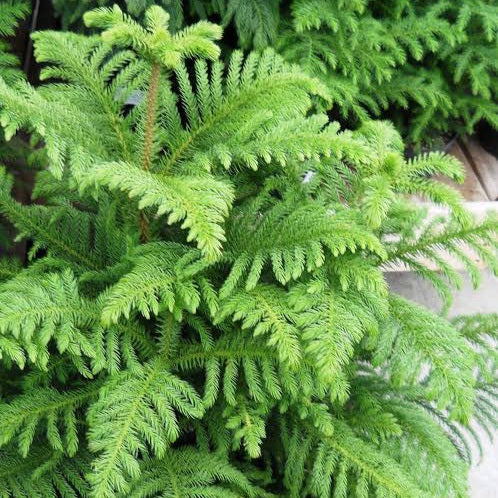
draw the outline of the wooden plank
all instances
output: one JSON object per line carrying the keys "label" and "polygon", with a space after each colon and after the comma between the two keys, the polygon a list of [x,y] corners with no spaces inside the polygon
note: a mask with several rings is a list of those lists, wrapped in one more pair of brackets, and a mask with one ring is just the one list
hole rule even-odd
{"label": "wooden plank", "polygon": [[486,201],[490,199],[484,189],[465,153],[458,141],[455,141],[446,152],[452,155],[458,159],[463,163],[465,170],[465,178],[464,183],[459,184],[443,176],[437,175],[434,178],[442,182],[451,186],[460,192],[466,201],[472,201],[477,202],[482,201]]}
{"label": "wooden plank", "polygon": [[469,159],[473,168],[489,199],[493,200],[498,200],[498,158],[486,151],[474,138],[468,137],[464,137],[462,141],[462,148]]}

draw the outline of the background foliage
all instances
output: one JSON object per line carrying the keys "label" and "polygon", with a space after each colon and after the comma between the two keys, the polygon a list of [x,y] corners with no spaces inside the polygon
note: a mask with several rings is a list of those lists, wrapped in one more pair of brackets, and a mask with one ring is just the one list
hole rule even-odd
{"label": "background foliage", "polygon": [[[472,133],[479,120],[487,121],[494,129],[498,128],[498,72],[496,58],[498,47],[498,7],[493,0],[467,0],[456,2],[426,0],[385,2],[377,0],[332,1],[324,0],[293,0],[287,3],[276,0],[163,0],[162,4],[172,15],[175,30],[187,20],[210,19],[228,28],[223,41],[233,48],[258,49],[273,45],[289,62],[297,63],[311,75],[320,78],[328,87],[332,99],[326,106],[332,108],[334,115],[351,125],[372,117],[391,119],[410,143],[427,144],[442,134]],[[77,2],[54,0],[65,26],[78,24],[85,9],[98,3],[93,1]],[[135,15],[142,13],[152,2],[129,0],[122,3]]]}

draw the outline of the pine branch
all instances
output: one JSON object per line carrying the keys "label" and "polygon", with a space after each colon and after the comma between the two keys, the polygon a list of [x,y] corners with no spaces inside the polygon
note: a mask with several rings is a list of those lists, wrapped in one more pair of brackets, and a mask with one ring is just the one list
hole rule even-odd
{"label": "pine branch", "polygon": [[93,472],[89,478],[93,488],[93,497],[111,497],[118,493],[128,492],[129,488],[126,477],[137,479],[141,473],[137,457],[138,452],[146,456],[148,446],[152,454],[160,458],[165,455],[168,442],[176,441],[180,433],[175,409],[184,417],[195,418],[201,417],[203,413],[202,402],[193,388],[186,382],[170,373],[167,364],[158,357],[131,374],[125,372],[108,380],[102,388],[99,399],[89,410],[89,447],[92,452],[98,452],[99,456],[93,463]]}
{"label": "pine branch", "polygon": [[146,498],[154,496],[158,491],[167,492],[187,498],[205,498],[218,497],[235,498],[265,496],[260,490],[252,485],[243,473],[219,456],[193,447],[184,446],[173,450],[169,448],[162,460],[150,460],[145,462],[143,474],[134,484],[129,496],[135,498]]}
{"label": "pine branch", "polygon": [[[18,396],[10,404],[0,404],[0,413],[3,422],[0,434],[0,446],[4,446],[16,437],[18,441],[19,451],[24,458],[28,455],[38,427],[43,419],[45,419],[48,443],[54,451],[65,453],[71,457],[75,456],[79,446],[77,426],[77,417],[76,412],[84,405],[88,405],[91,400],[97,393],[100,388],[100,383],[96,382],[82,388],[67,392],[60,392],[51,388],[39,388]],[[64,437],[61,436],[58,426],[63,425],[65,430]]]}
{"label": "pine branch", "polygon": [[15,32],[15,26],[30,13],[30,7],[28,2],[17,0],[6,0],[2,5],[2,9],[0,13],[0,36],[13,36]]}
{"label": "pine branch", "polygon": [[[52,274],[38,280],[27,281],[22,277],[6,284],[0,289],[1,298],[4,303],[0,312],[0,331],[13,337],[26,352],[30,360],[41,368],[45,368],[49,359],[48,343],[53,339],[60,353],[68,352],[78,363],[81,356],[92,357],[96,354],[87,333],[89,324],[96,315],[95,305],[79,296],[75,279],[71,272],[68,270],[61,274]],[[84,365],[80,365],[84,373]]]}
{"label": "pine branch", "polygon": [[79,454],[77,459],[64,458],[60,453],[51,451],[46,448],[37,446],[27,458],[20,458],[16,452],[10,449],[6,450],[0,450],[0,493],[4,496],[39,496],[43,498],[52,498],[59,495],[89,497],[89,488],[84,476],[89,469],[88,462],[88,455],[84,453]]}

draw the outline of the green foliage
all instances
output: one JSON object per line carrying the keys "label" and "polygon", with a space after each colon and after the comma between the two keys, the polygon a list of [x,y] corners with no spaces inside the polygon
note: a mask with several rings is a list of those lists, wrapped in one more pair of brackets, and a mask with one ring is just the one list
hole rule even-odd
{"label": "green foliage", "polygon": [[172,450],[168,450],[163,458],[159,460],[152,460],[145,463],[145,467],[142,478],[137,481],[129,495],[135,498],[154,497],[159,489],[165,497],[181,496],[187,498],[200,498],[223,497],[231,498],[265,496],[262,492],[252,485],[243,473],[228,463],[222,458],[194,447],[185,446]]}
{"label": "green foliage", "polygon": [[[8,136],[29,132],[35,145],[44,149],[46,168],[37,175],[33,202],[27,206],[11,198],[12,178],[0,169],[0,211],[31,246],[26,266],[3,260],[0,266],[0,496],[145,497],[371,497],[467,497],[466,477],[474,435],[471,419],[488,431],[496,425],[496,316],[481,316],[449,320],[390,292],[382,271],[387,265],[404,263],[417,271],[446,296],[459,281],[439,251],[446,250],[463,263],[477,284],[477,271],[467,251],[476,251],[484,262],[496,270],[497,219],[474,220],[453,190],[428,176],[435,173],[461,181],[463,172],[456,160],[434,153],[406,161],[401,137],[388,122],[365,122],[356,132],[342,131],[321,112],[328,99],[323,85],[270,50],[246,55],[235,51],[224,64],[215,43],[221,28],[204,21],[171,34],[168,16],[158,5],[148,9],[139,23],[115,6],[87,12],[84,20],[102,36],[47,31],[34,34],[35,56],[44,63],[41,87],[0,81],[1,120]],[[414,193],[442,206],[448,216],[432,220],[406,196]],[[324,12],[309,12],[310,27],[318,30]],[[362,1],[347,4],[359,14],[366,8]]]}
{"label": "green foliage", "polygon": [[[345,118],[364,120],[368,116],[389,116],[410,140],[417,143],[428,141],[428,134],[471,132],[478,121],[487,120],[494,128],[498,126],[496,101],[497,93],[497,71],[496,62],[498,11],[493,1],[468,1],[453,3],[444,1],[430,2],[423,0],[408,3],[403,0],[390,3],[358,1],[350,2],[328,2],[324,0],[293,0],[289,9],[281,2],[280,15],[266,16],[265,21],[257,25],[235,22],[240,45],[249,46],[247,33],[254,33],[253,47],[260,49],[263,33],[272,33],[267,38],[267,44],[274,43],[288,61],[299,63],[310,74],[320,77],[328,86],[334,105]],[[252,12],[248,12],[246,19],[254,19]],[[228,15],[232,1],[225,6]],[[239,16],[246,16],[242,8]]]}
{"label": "green foliage", "polygon": [[282,33],[277,39],[277,45],[287,59],[298,62],[310,73],[320,77],[327,83],[338,110],[344,115],[365,119],[366,115],[388,115],[410,140],[418,143],[427,141],[431,134],[472,132],[478,120],[486,120],[496,128],[498,124],[496,103],[497,81],[496,57],[498,10],[493,1],[436,2],[418,1],[408,3],[402,0],[387,5],[381,2],[328,2],[321,0],[304,1],[296,0],[292,2],[290,18],[284,18]]}
{"label": "green foliage", "polygon": [[493,248],[496,244],[496,235],[490,228],[496,225],[496,214],[491,212],[482,220],[472,222],[468,225],[463,226],[454,220],[449,220],[442,216],[436,216],[430,221],[413,219],[405,225],[406,235],[402,240],[394,240],[388,244],[388,262],[403,265],[430,281],[449,305],[451,301],[451,292],[452,286],[459,288],[462,284],[461,275],[449,264],[445,255],[460,263],[470,276],[475,288],[480,284],[481,274],[477,261],[482,261],[496,273],[496,258]]}
{"label": "green foliage", "polygon": [[[24,74],[21,70],[20,63],[17,56],[12,52],[9,39],[15,36],[18,24],[27,17],[30,11],[30,6],[29,2],[22,0],[7,0],[2,2],[0,9],[0,77],[8,83],[12,83],[24,78]],[[5,142],[3,131],[0,135],[0,164],[12,164],[12,166],[18,168],[25,151],[22,141],[18,141],[16,144],[11,146]],[[11,248],[11,232],[1,219],[0,222],[0,248],[3,250]]]}
{"label": "green foliage", "polygon": [[[233,27],[237,37],[226,41],[234,47],[260,50],[272,45],[290,62],[299,64],[308,74],[318,77],[326,84],[331,96],[329,105],[347,122],[363,122],[372,116],[392,119],[403,134],[411,142],[419,145],[429,142],[442,134],[471,133],[479,121],[484,120],[498,128],[496,51],[498,47],[498,8],[493,0],[468,0],[457,2],[418,0],[410,2],[399,0],[392,2],[357,0],[353,1],[299,0],[284,2],[277,0],[164,0],[160,3],[172,15],[172,24],[177,30],[186,19],[221,19],[223,25]],[[63,2],[55,0],[55,6],[66,24],[79,21],[84,10],[90,6],[112,3],[107,1]],[[125,0],[122,4],[135,14],[141,14],[153,2],[142,0]]]}
{"label": "green foliage", "polygon": [[[96,386],[90,386],[69,392],[62,393],[52,388],[42,388],[34,389],[25,394],[18,396],[12,403],[3,405],[1,410],[2,418],[5,423],[1,442],[2,446],[8,443],[15,437],[18,441],[19,452],[25,458],[30,452],[32,442],[41,420],[46,419],[46,433],[49,444],[54,450],[66,453],[70,456],[74,456],[78,448],[77,422],[76,411],[95,394],[99,387],[98,383]],[[57,424],[64,425],[65,432],[62,438]]]}
{"label": "green foliage", "polygon": [[[8,0],[2,3],[2,7],[0,11],[0,37],[14,36],[17,24],[27,16],[30,10],[29,3],[22,0]],[[10,82],[22,77],[22,72],[18,69],[19,62],[15,56],[9,52],[9,44],[1,38],[0,43],[0,77]]]}
{"label": "green foliage", "polygon": [[[30,282],[29,291],[26,290],[26,279],[21,277],[5,283],[2,288],[2,299],[5,304],[0,312],[0,330],[4,339],[14,338],[19,346],[25,349],[30,361],[36,364],[41,368],[45,368],[48,360],[48,343],[54,339],[58,351],[75,357],[94,356],[93,348],[84,331],[95,314],[93,303],[87,302],[78,295],[77,282],[69,271],[54,273],[39,279],[33,278]],[[25,363],[25,355],[20,352],[11,358],[22,368]],[[10,350],[6,349],[8,355]]]}
{"label": "green foliage", "polygon": [[18,22],[24,18],[29,12],[29,7],[26,2],[20,1],[7,0],[2,4],[2,8],[0,20],[0,34],[3,36],[12,36],[15,32],[15,28]]}
{"label": "green foliage", "polygon": [[178,439],[180,431],[174,409],[186,417],[200,417],[203,413],[202,402],[195,390],[185,381],[170,373],[167,364],[161,359],[154,359],[130,374],[124,372],[108,380],[100,391],[98,401],[91,406],[88,414],[89,434],[89,449],[101,455],[92,463],[93,471],[89,479],[95,496],[110,497],[118,493],[128,492],[129,486],[127,481],[138,477],[141,473],[140,465],[137,459],[137,453],[151,454],[160,459],[164,456],[168,444]]}
{"label": "green foliage", "polygon": [[[66,30],[71,27],[80,27],[83,14],[90,9],[108,4],[105,0],[53,0],[53,5],[55,12],[61,19],[63,29]],[[183,21],[183,8],[181,0],[161,0],[157,1],[149,0],[125,0],[115,3],[118,4],[131,15],[136,16],[141,16],[147,8],[153,5],[158,5],[164,8],[171,16],[172,26],[175,30],[180,27]]]}
{"label": "green foliage", "polygon": [[88,454],[79,453],[77,459],[65,458],[61,453],[50,451],[46,447],[38,446],[33,448],[27,458],[23,458],[14,450],[0,451],[1,458],[0,463],[0,493],[2,497],[21,496],[28,496],[48,498],[60,496],[88,496],[89,487],[85,480],[84,475],[88,468]]}

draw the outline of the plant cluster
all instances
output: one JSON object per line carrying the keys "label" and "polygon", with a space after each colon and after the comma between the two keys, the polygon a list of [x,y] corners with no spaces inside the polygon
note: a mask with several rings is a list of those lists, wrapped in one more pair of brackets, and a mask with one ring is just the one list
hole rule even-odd
{"label": "plant cluster", "polygon": [[[385,2],[377,0],[293,0],[287,3],[276,0],[163,0],[161,4],[172,13],[175,29],[187,19],[215,19],[235,30],[236,36],[226,38],[225,43],[245,49],[261,50],[272,45],[291,63],[298,63],[309,74],[319,78],[327,85],[332,99],[327,105],[348,124],[362,122],[372,116],[394,121],[398,129],[411,144],[428,144],[442,134],[471,133],[482,119],[498,129],[498,70],[496,60],[498,48],[498,7],[493,0],[468,0],[456,2],[426,0]],[[84,9],[97,2],[54,1],[66,24],[76,23]],[[126,0],[123,4],[135,14],[142,13],[150,1]]]}
{"label": "plant cluster", "polygon": [[[479,222],[466,212],[456,191],[428,176],[437,173],[460,181],[464,172],[456,160],[436,152],[405,160],[400,134],[387,122],[366,122],[355,132],[343,131],[321,111],[331,98],[326,86],[269,49],[259,53],[234,52],[225,64],[220,58],[221,28],[205,20],[170,33],[168,14],[159,6],[149,7],[140,24],[115,6],[87,12],[84,22],[100,35],[47,31],[33,35],[36,60],[43,65],[41,87],[0,80],[0,119],[8,139],[23,129],[44,150],[46,167],[38,172],[31,205],[23,205],[11,197],[12,179],[5,169],[0,170],[0,211],[30,243],[29,266],[6,261],[0,272],[0,496],[5,497],[320,497],[464,497],[474,431],[467,426],[472,417],[488,431],[496,423],[496,316],[461,317],[451,321],[389,291],[382,271],[391,264],[404,264],[430,281],[447,301],[460,278],[440,254],[442,249],[461,261],[477,283],[480,274],[469,249],[496,271],[497,219],[492,214]],[[448,217],[432,219],[408,197],[415,194],[447,207]]]}
{"label": "plant cluster", "polygon": [[[18,22],[25,18],[29,12],[29,4],[24,1],[17,1],[9,0],[2,3],[0,11],[0,36],[3,38],[14,35]],[[0,77],[9,83],[23,77],[23,73],[19,69],[19,62],[15,56],[11,54],[10,47],[7,41],[0,39]]]}
{"label": "plant cluster", "polygon": [[[9,84],[11,84],[20,79],[24,78],[24,74],[20,69],[20,64],[18,58],[13,54],[8,39],[14,36],[17,24],[28,15],[30,9],[28,2],[21,0],[9,0],[3,1],[0,7],[0,77]],[[3,163],[13,163],[18,162],[24,156],[25,148],[20,141],[16,140],[12,143],[7,143],[4,139],[2,130],[0,133],[0,161]],[[10,248],[11,243],[11,237],[5,224],[0,222],[0,249]]]}

